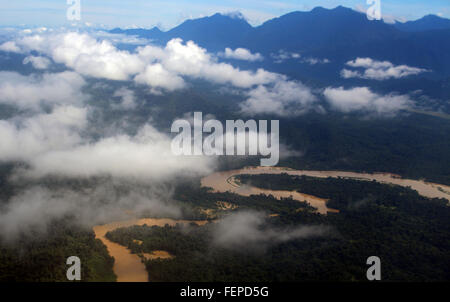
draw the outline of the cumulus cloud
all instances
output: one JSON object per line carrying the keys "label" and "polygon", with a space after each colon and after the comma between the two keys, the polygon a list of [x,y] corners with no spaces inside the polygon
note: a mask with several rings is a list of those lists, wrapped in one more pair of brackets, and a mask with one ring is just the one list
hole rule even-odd
{"label": "cumulus cloud", "polygon": [[230,84],[236,87],[243,88],[249,88],[255,85],[259,85],[271,83],[276,81],[284,77],[282,75],[266,71],[260,68],[256,72],[238,69],[229,64],[216,62],[212,56],[204,49],[200,47],[191,41],[185,43],[180,39],[173,39],[167,43],[164,49],[159,49],[153,46],[149,46],[138,49],[139,55],[146,58],[157,62],[168,71],[175,75],[203,79],[220,84]]}
{"label": "cumulus cloud", "polygon": [[0,45],[0,49],[1,51],[10,52],[20,53],[21,51],[21,50],[16,44],[14,41],[8,41]]}
{"label": "cumulus cloud", "polygon": [[353,111],[362,111],[386,115],[391,115],[395,114],[400,110],[406,109],[410,106],[411,102],[408,96],[391,94],[387,95],[380,95],[373,92],[368,87],[357,87],[349,89],[345,89],[342,87],[337,88],[326,88],[323,93],[326,99],[331,106],[333,108],[339,111],[347,113]]}
{"label": "cumulus cloud", "polygon": [[248,115],[265,114],[274,114],[282,116],[298,115],[310,110],[312,106],[317,100],[309,88],[299,82],[289,81],[280,81],[275,83],[274,87],[259,86],[248,93],[249,97],[246,101],[240,104],[241,110],[244,113]]}
{"label": "cumulus cloud", "polygon": [[185,82],[182,77],[179,76],[175,73],[169,71],[163,67],[160,63],[156,63],[147,66],[143,72],[137,75],[134,79],[137,83],[141,84],[145,84],[151,87],[158,88],[163,88],[169,91],[172,91],[184,88],[186,86]]}
{"label": "cumulus cloud", "polygon": [[341,77],[348,79],[349,78],[357,78],[357,77],[361,78],[362,76],[362,75],[359,71],[355,71],[347,69],[342,69],[340,75],[341,73]]}
{"label": "cumulus cloud", "polygon": [[84,79],[78,74],[74,72],[48,73],[41,75],[31,75],[25,76],[15,72],[0,71],[0,103],[12,105],[25,109],[37,109],[43,104],[50,105],[71,104],[83,101],[86,97],[81,93],[81,89],[85,84]]}
{"label": "cumulus cloud", "polygon": [[325,236],[330,234],[330,228],[323,226],[300,226],[288,228],[275,228],[267,225],[267,217],[263,212],[249,211],[240,211],[224,218],[215,225],[213,236],[214,240],[214,244],[227,248],[263,248],[270,245],[274,245],[293,240],[305,239],[315,237]]}
{"label": "cumulus cloud", "polygon": [[48,58],[37,56],[28,56],[23,60],[23,64],[27,64],[31,63],[34,68],[37,69],[46,69],[50,66],[51,62]]}
{"label": "cumulus cloud", "polygon": [[135,95],[133,91],[125,87],[122,87],[114,92],[113,97],[118,97],[122,100],[121,101],[118,105],[115,106],[116,108],[121,109],[128,110],[135,109],[137,105],[135,99]]}
{"label": "cumulus cloud", "polygon": [[263,56],[259,53],[255,53],[255,54],[251,53],[248,49],[242,48],[238,48],[234,50],[230,48],[226,48],[224,53],[219,53],[219,56],[230,59],[242,60],[251,61],[259,61],[263,60]]}
{"label": "cumulus cloud", "polygon": [[[49,33],[28,35],[13,42],[24,52],[35,51],[50,57],[57,63],[61,63],[83,75],[114,80],[128,80],[132,78],[138,83],[148,85],[154,88],[161,88],[169,90],[185,88],[183,77],[199,78],[220,84],[228,84],[241,88],[251,88],[252,86],[272,83],[284,77],[282,75],[259,69],[255,71],[241,70],[225,63],[218,63],[215,57],[191,41],[185,43],[180,39],[173,39],[164,47],[149,45],[142,47],[138,47],[136,53],[117,49],[109,40],[100,40],[86,33],[71,32],[67,33]],[[256,58],[254,54],[248,53],[244,50],[238,48],[233,54],[250,58]]]}
{"label": "cumulus cloud", "polygon": [[[171,91],[182,89],[188,86],[184,78],[203,79],[217,84],[233,86],[238,89],[248,89],[247,93],[249,98],[241,105],[242,112],[250,115],[268,113],[274,113],[282,116],[300,114],[306,111],[315,98],[309,89],[299,82],[289,81],[286,76],[261,69],[255,71],[247,70],[241,70],[229,64],[218,62],[216,57],[210,54],[192,41],[184,42],[180,39],[172,39],[163,47],[151,45],[139,47],[133,53],[119,50],[111,43],[105,40],[99,40],[85,33],[68,32],[70,33],[52,33],[28,35],[16,41],[21,48],[40,52],[52,58],[55,62],[64,64],[82,75],[115,80],[129,80],[133,79],[136,83],[149,86],[152,92]],[[257,58],[259,54],[252,54],[247,50],[239,48],[235,50],[227,49],[225,53],[231,56],[252,60]],[[299,54],[279,52],[280,59],[288,56],[292,58],[300,58]],[[309,58],[310,64],[318,64],[317,60]]]}
{"label": "cumulus cloud", "polygon": [[357,59],[349,61],[346,64],[347,66],[355,68],[360,68],[364,69],[364,71],[344,69],[341,72],[341,76],[344,78],[360,78],[376,80],[385,80],[393,78],[396,79],[418,74],[429,71],[421,68],[412,67],[405,65],[395,65],[388,61],[380,61],[374,60],[370,58],[357,58]]}
{"label": "cumulus cloud", "polygon": [[139,73],[143,67],[143,62],[136,56],[126,51],[118,50],[110,41],[106,40],[99,41],[90,35],[85,33],[70,32],[68,33],[55,33],[39,34],[23,37],[16,41],[24,50],[32,51],[33,50],[49,56],[56,62],[64,64],[81,74],[89,76],[114,80],[128,80],[131,74]]}

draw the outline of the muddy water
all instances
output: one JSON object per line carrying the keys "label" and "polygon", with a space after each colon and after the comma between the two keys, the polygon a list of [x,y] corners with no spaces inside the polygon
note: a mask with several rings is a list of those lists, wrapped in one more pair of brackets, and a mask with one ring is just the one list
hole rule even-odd
{"label": "muddy water", "polygon": [[169,253],[167,251],[155,250],[157,251],[152,251],[152,253],[142,253],[142,255],[145,259],[149,260],[160,259],[171,259],[175,256],[173,256]]}
{"label": "muddy water", "polygon": [[[146,271],[144,263],[142,263],[141,258],[136,254],[132,254],[130,250],[123,246],[108,240],[105,236],[107,232],[112,231],[118,228],[134,226],[135,225],[161,226],[162,227],[166,225],[175,226],[177,223],[182,224],[188,224],[192,222],[198,225],[203,225],[207,223],[207,221],[191,221],[167,219],[137,219],[110,223],[108,224],[96,226],[93,228],[96,238],[101,240],[106,247],[110,255],[115,258],[113,270],[117,277],[117,282],[148,282],[148,272]],[[152,254],[144,254],[144,257],[149,257],[149,259],[158,258],[170,259],[171,255],[169,255],[163,251],[156,251]]]}
{"label": "muddy water", "polygon": [[257,195],[261,194],[268,195],[273,195],[274,197],[279,199],[284,198],[291,198],[295,200],[301,201],[305,201],[313,207],[316,208],[318,213],[325,214],[329,212],[335,212],[336,210],[327,207],[326,203],[328,199],[325,199],[314,196],[293,191],[275,190],[263,189],[246,185],[241,186],[235,182],[234,177],[226,179],[228,183],[233,186],[233,192],[243,196]]}
{"label": "muddy water", "polygon": [[333,177],[335,178],[340,177],[347,178],[370,181],[374,180],[381,183],[394,184],[406,187],[410,187],[418,192],[422,196],[433,198],[444,198],[450,201],[450,187],[448,186],[416,180],[405,179],[401,178],[397,175],[386,173],[377,173],[373,174],[339,171],[318,171],[296,170],[287,168],[269,167],[247,167],[242,169],[215,173],[203,178],[201,182],[203,187],[210,187],[217,192],[224,192],[229,191],[238,194],[246,196],[253,194],[270,194],[277,198],[292,196],[293,199],[307,202],[312,206],[316,208],[319,213],[324,214],[334,210],[327,208],[325,199],[291,191],[283,191],[262,189],[250,186],[241,186],[234,181],[234,176],[242,174],[249,174],[253,175],[260,174],[278,174],[285,173],[291,175],[319,177],[322,178]]}

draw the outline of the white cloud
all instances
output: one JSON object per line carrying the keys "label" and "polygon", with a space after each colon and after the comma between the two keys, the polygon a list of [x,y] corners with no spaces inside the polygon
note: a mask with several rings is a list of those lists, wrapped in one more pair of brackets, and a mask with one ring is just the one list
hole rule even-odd
{"label": "white cloud", "polygon": [[360,72],[347,69],[342,69],[341,72],[341,77],[346,78],[348,78],[361,77],[361,76]]}
{"label": "white cloud", "polygon": [[302,60],[303,63],[307,63],[311,65],[322,64],[327,64],[331,62],[327,59],[326,58],[324,59],[315,58],[311,57],[307,57]]}
{"label": "white cloud", "polygon": [[43,57],[39,56],[28,56],[23,60],[23,64],[27,64],[31,63],[34,68],[37,69],[46,69],[50,66],[51,62],[48,58]]}
{"label": "white cloud", "polygon": [[119,50],[110,42],[106,40],[99,41],[85,33],[68,32],[70,33],[54,33],[25,36],[16,42],[28,51],[34,50],[50,56],[55,62],[64,64],[73,69],[81,74],[89,76],[114,80],[128,80],[131,74],[139,73],[143,68],[143,63],[137,56],[133,55],[126,51]]}
{"label": "white cloud", "polygon": [[87,126],[87,110],[71,106],[56,107],[51,113],[42,113],[31,117],[23,118],[17,117],[11,120],[0,120],[0,136],[2,139],[0,146],[0,161],[21,161],[30,162],[40,155],[53,150],[64,148],[70,148],[81,142],[82,140],[78,132]]}
{"label": "white cloud", "polygon": [[[185,43],[180,39],[174,39],[168,42],[165,47],[150,45],[143,47],[138,47],[135,52],[121,51],[109,42],[105,40],[99,40],[87,34],[70,33],[52,33],[29,35],[17,40],[18,45],[24,49],[40,52],[84,75],[115,80],[122,80],[133,79],[136,83],[149,86],[153,93],[162,93],[160,89],[170,91],[182,89],[188,86],[184,78],[202,79],[216,84],[229,85],[241,89],[250,89],[246,92],[249,97],[241,106],[241,111],[249,115],[271,113],[283,116],[300,114],[310,109],[311,105],[316,99],[308,87],[299,82],[289,81],[286,76],[261,69],[255,71],[241,70],[229,64],[217,62],[217,58],[191,41]],[[232,50],[227,47],[225,55],[251,60],[259,59],[259,54],[253,54],[245,49]],[[301,58],[300,54],[279,52],[280,59],[287,57],[297,59]],[[306,58],[309,64],[315,64],[319,63],[318,59]]]}
{"label": "white cloud", "polygon": [[[228,84],[241,88],[251,88],[252,86],[273,83],[284,76],[261,69],[255,71],[241,70],[225,63],[218,63],[214,57],[207,53],[206,49],[200,47],[191,41],[185,43],[180,39],[174,39],[168,42],[164,48],[150,45],[138,48],[133,54],[127,51],[118,50],[109,40],[99,40],[86,33],[68,32],[70,33],[48,33],[25,36],[14,42],[21,46],[23,52],[29,52],[33,50],[50,57],[57,63],[61,63],[83,75],[114,80],[128,80],[133,77],[138,83],[148,85],[153,88],[162,88],[170,90],[185,88],[183,77],[199,78],[220,84]],[[242,51],[236,52],[242,56]]]}
{"label": "white cloud", "polygon": [[263,60],[263,56],[259,53],[255,53],[255,54],[251,53],[248,49],[242,48],[238,48],[234,50],[230,48],[226,48],[224,53],[219,53],[219,56],[230,59],[242,60],[251,61],[259,61]]}
{"label": "white cloud", "polygon": [[197,174],[202,175],[210,172],[215,158],[202,156],[194,157],[175,156],[172,152],[171,145],[171,137],[158,131],[149,124],[142,126],[136,135],[118,134],[103,137],[96,140],[83,136],[89,126],[88,109],[71,106],[58,106],[50,113],[43,113],[28,117],[19,116],[9,120],[0,120],[0,136],[2,140],[0,147],[0,161],[6,162],[17,161],[27,163],[28,167],[18,172],[17,177],[27,177],[38,178],[54,175],[64,177],[81,177],[110,176],[120,179],[131,179],[135,181],[162,181],[181,175],[191,176]]}
{"label": "white cloud", "polygon": [[115,97],[120,97],[121,99],[121,103],[115,107],[126,110],[135,109],[137,105],[135,100],[135,96],[133,91],[128,89],[124,87],[121,88],[117,90],[116,90],[114,94],[112,95]]}
{"label": "white cloud", "polygon": [[302,56],[298,53],[286,52],[288,51],[283,50],[279,50],[278,53],[272,53],[271,56],[274,60],[275,63],[281,63],[287,60],[296,59],[302,58],[300,57]]}
{"label": "white cloud", "polygon": [[43,104],[51,105],[81,103],[86,97],[81,93],[81,89],[85,84],[84,79],[78,74],[74,72],[50,73],[46,73],[42,75],[33,75],[25,76],[15,72],[0,71],[0,103],[12,105],[25,109],[37,109]]}
{"label": "white cloud", "polygon": [[2,51],[9,52],[13,52],[20,53],[21,51],[21,50],[16,44],[14,41],[8,41],[0,45],[0,50]]}
{"label": "white cloud", "polygon": [[184,174],[188,176],[205,174],[209,172],[215,159],[208,156],[190,157],[176,156],[172,153],[170,137],[157,131],[154,127],[148,124],[141,128],[135,136],[125,135],[126,134],[103,138],[93,143],[84,143],[68,149],[55,149],[35,157],[30,162],[32,168],[27,175],[34,177],[42,177],[48,175],[75,177],[86,177],[108,175],[118,178],[123,178],[146,181],[165,180]]}
{"label": "white cloud", "polygon": [[357,58],[357,59],[349,61],[345,64],[354,68],[362,68],[365,70],[362,72],[354,70],[343,69],[341,72],[341,76],[344,78],[360,78],[378,80],[385,80],[393,78],[397,79],[405,77],[412,75],[416,75],[428,71],[428,70],[420,68],[412,67],[405,65],[395,65],[388,61],[380,61],[374,60],[370,58]]}
{"label": "white cloud", "polygon": [[316,97],[312,94],[311,90],[300,82],[288,81],[279,81],[274,84],[273,87],[259,86],[248,93],[249,97],[245,102],[241,103],[240,107],[242,112],[248,115],[265,114],[274,114],[282,116],[297,115],[301,114],[311,109],[312,104],[316,102]]}
{"label": "white cloud", "polygon": [[278,53],[272,53],[271,56],[274,59],[274,63],[280,64],[288,60],[296,60],[301,63],[305,63],[311,65],[322,64],[326,64],[330,62],[329,59],[325,58],[323,59],[311,57],[302,57],[302,55],[298,53],[290,52],[283,50],[279,50]]}
{"label": "white cloud", "polygon": [[[189,175],[209,172],[214,160],[213,158],[199,157],[179,157],[172,154],[170,137],[159,132],[149,124],[142,126],[136,135],[120,134],[107,130],[98,133],[101,137],[94,139],[86,136],[89,131],[89,107],[74,107],[83,105],[84,95],[79,92],[85,81],[76,72],[24,76],[16,73],[8,72],[0,72],[0,102],[32,110],[8,120],[0,120],[0,136],[2,140],[0,147],[0,162],[19,161],[29,164],[27,168],[18,175],[41,178],[51,174],[66,177],[86,177],[108,175],[119,178],[132,178],[138,180],[162,180],[185,173]],[[121,98],[120,107],[132,108],[136,105],[134,93],[125,88],[115,91],[114,96]],[[51,105],[51,113],[34,113],[42,111],[41,104]]]}
{"label": "white cloud", "polygon": [[256,249],[264,248],[270,245],[274,245],[293,240],[305,239],[315,237],[326,236],[332,230],[328,227],[315,225],[316,226],[299,226],[288,228],[276,228],[267,226],[267,219],[265,214],[261,212],[249,211],[240,211],[224,218],[216,224],[213,232],[214,244],[231,249],[237,248]]}
{"label": "white cloud", "polygon": [[215,62],[212,56],[204,49],[200,47],[190,40],[184,44],[181,39],[174,39],[169,41],[163,50],[150,46],[138,49],[139,54],[148,59],[152,59],[174,75],[205,79],[212,82],[220,84],[230,84],[236,87],[247,88],[257,85],[272,83],[284,77],[278,74],[259,69],[255,72],[238,69],[229,64]]}
{"label": "white cloud", "polygon": [[352,88],[347,90],[342,87],[337,88],[326,88],[323,93],[326,99],[333,108],[339,111],[346,113],[354,111],[362,111],[386,115],[394,115],[400,110],[408,108],[411,101],[407,96],[401,95],[395,95],[391,94],[383,96],[372,92],[368,87],[360,87]]}
{"label": "white cloud", "polygon": [[145,70],[134,78],[135,81],[140,84],[145,84],[152,87],[159,88],[163,88],[170,91],[181,89],[185,87],[186,85],[184,80],[174,72],[171,72],[166,69],[160,64],[156,63],[147,66]]}
{"label": "white cloud", "polygon": [[43,186],[35,186],[27,188],[11,198],[10,202],[1,209],[0,216],[0,237],[13,242],[20,235],[32,234],[33,236],[45,234],[50,223],[57,219],[69,217],[74,217],[74,222],[80,225],[89,227],[111,221],[130,219],[123,213],[132,211],[138,213],[143,211],[166,217],[178,218],[181,212],[179,208],[167,201],[171,193],[165,190],[160,186],[154,186],[150,184],[140,185],[107,181],[99,183],[93,188],[84,187],[83,190],[60,187],[54,190]]}

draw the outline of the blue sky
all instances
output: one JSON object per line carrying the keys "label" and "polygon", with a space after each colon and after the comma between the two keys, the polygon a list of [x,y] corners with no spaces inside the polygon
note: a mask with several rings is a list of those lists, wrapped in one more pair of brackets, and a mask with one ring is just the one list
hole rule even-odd
{"label": "blue sky", "polygon": [[[103,24],[109,27],[150,27],[156,25],[165,30],[169,29],[187,19],[210,15],[216,12],[224,13],[238,11],[242,12],[252,25],[257,25],[271,18],[296,10],[306,11],[318,6],[332,8],[341,5],[352,8],[362,10],[368,7],[365,0],[264,0],[149,0],[81,0],[81,22],[87,22],[99,25]],[[71,24],[66,18],[67,0],[0,0],[0,26],[14,26],[18,25],[41,26],[57,26]],[[404,20],[410,20],[417,19],[427,14],[436,14],[450,19],[450,0],[381,0],[383,16],[390,18],[395,17]]]}

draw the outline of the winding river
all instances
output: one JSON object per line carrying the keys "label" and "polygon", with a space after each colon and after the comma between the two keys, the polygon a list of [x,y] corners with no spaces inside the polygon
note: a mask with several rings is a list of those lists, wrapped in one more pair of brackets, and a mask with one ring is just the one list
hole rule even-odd
{"label": "winding river", "polygon": [[418,192],[421,196],[432,198],[443,198],[450,201],[450,186],[426,182],[418,180],[404,179],[397,175],[386,173],[373,173],[375,174],[340,171],[322,171],[294,170],[289,168],[275,167],[248,167],[241,169],[214,173],[205,177],[201,181],[202,186],[210,187],[216,192],[225,192],[229,191],[238,194],[246,196],[257,194],[273,195],[277,199],[291,197],[296,200],[308,202],[312,206],[316,208],[319,213],[324,214],[337,211],[326,207],[327,200],[320,198],[292,191],[271,190],[258,188],[246,185],[241,186],[235,181],[234,177],[238,175],[247,174],[253,175],[260,174],[280,174],[285,173],[291,175],[325,178],[331,177],[336,178],[340,177],[344,178],[371,181],[375,180],[380,183],[399,185],[405,187],[410,187]]}
{"label": "winding river", "polygon": [[[294,170],[289,168],[269,167],[247,167],[242,169],[215,173],[205,177],[201,181],[202,186],[211,188],[216,192],[226,192],[228,191],[245,196],[256,194],[270,194],[277,198],[286,198],[291,197],[296,200],[308,202],[312,206],[316,208],[319,213],[324,214],[337,211],[327,207],[326,201],[328,200],[309,195],[291,191],[272,190],[262,189],[246,185],[242,186],[236,182],[234,176],[242,174],[277,174],[286,173],[290,175],[302,175],[321,178],[338,177],[368,181],[376,181],[382,183],[399,185],[405,187],[410,187],[418,192],[420,195],[431,198],[443,198],[450,201],[450,186],[442,185],[418,180],[404,179],[397,175],[386,173],[376,173],[372,174],[340,171],[318,171]],[[110,241],[105,236],[107,232],[112,231],[118,228],[134,226],[134,225],[163,226],[168,225],[173,226],[179,223],[183,224],[194,223],[201,225],[208,223],[207,221],[195,221],[164,219],[157,219],[147,218],[145,219],[137,219],[115,222],[103,225],[95,226],[93,229],[97,238],[101,240],[107,248],[110,255],[115,258],[114,269],[118,282],[149,282],[148,273],[139,255],[133,254],[125,247]],[[147,259],[154,258],[163,258],[170,259],[172,256],[162,251],[156,251],[152,254],[143,254]]]}

